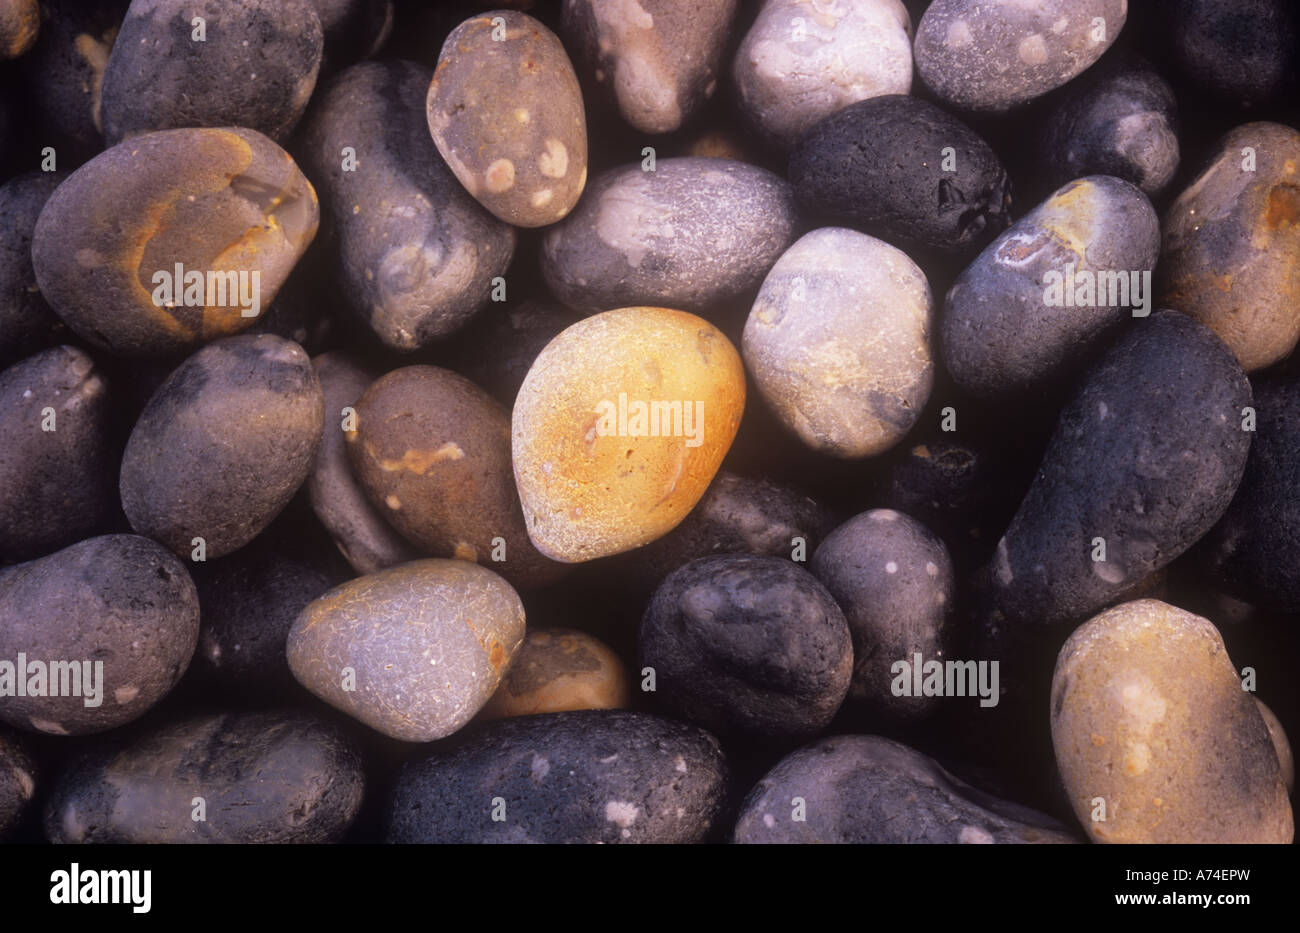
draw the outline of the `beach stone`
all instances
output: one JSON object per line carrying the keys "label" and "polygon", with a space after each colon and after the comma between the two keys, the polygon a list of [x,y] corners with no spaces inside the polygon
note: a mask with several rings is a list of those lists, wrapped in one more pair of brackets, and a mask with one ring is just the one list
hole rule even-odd
{"label": "beach stone", "polygon": [[[1013,399],[1076,376],[1086,348],[1099,346],[1135,316],[1150,315],[1154,301],[1154,271],[1160,248],[1160,222],[1148,198],[1133,184],[1108,176],[1090,176],[1067,183],[996,239],[959,275],[945,297],[940,325],[945,366],[959,388],[985,398]],[[1144,306],[1134,300],[1134,271]]]}
{"label": "beach stone", "polygon": [[[32,243],[33,266],[43,297],[70,328],[90,345],[119,354],[138,356],[176,355],[249,327],[265,311],[316,233],[319,208],[311,185],[284,150],[254,130],[236,127],[227,129],[182,129],[146,134],[101,153],[73,173],[51,194],[37,222]],[[232,288],[231,276],[248,273],[245,285]],[[183,281],[197,273],[204,284],[196,288]]]}
{"label": "beach stone", "polygon": [[1163,311],[1133,325],[1086,375],[1075,397],[1064,408],[1033,481],[983,574],[998,612],[1020,625],[1039,627],[1086,619],[1183,553],[1212,527],[1227,508],[1244,470],[1251,435],[1241,429],[1242,410],[1251,404],[1250,385],[1230,351],[1211,331],[1185,315]]}
{"label": "beach stone", "polygon": [[[10,567],[0,574],[0,660],[16,667],[20,652],[28,657],[28,687],[32,686],[32,662],[45,665],[47,695],[17,696],[0,668],[0,720],[23,730],[63,736],[103,732],[138,718],[173,689],[191,661],[199,632],[199,603],[194,585],[183,564],[153,541],[134,535],[108,535],[88,539],[43,558]],[[76,667],[55,669],[55,662],[69,662]],[[50,695],[58,678],[60,695]]]}
{"label": "beach stone", "polygon": [[479,562],[521,588],[542,585],[558,579],[567,568],[540,554],[529,539],[511,467],[510,413],[478,386],[452,371],[430,366],[409,366],[391,371],[372,384],[356,403],[355,428],[343,432],[354,475],[376,509],[422,554]]}
{"label": "beach stone", "polygon": [[40,293],[32,263],[31,243],[38,217],[50,195],[67,176],[61,173],[32,172],[14,177],[0,186],[0,370],[64,339],[67,331]]}
{"label": "beach stone", "polygon": [[325,413],[323,434],[306,487],[312,510],[334,540],[340,552],[358,574],[367,574],[411,560],[418,556],[414,549],[387,521],[380,510],[373,505],[353,474],[344,433],[354,420],[345,409],[351,409],[354,417],[356,402],[380,375],[341,351],[330,351],[314,358],[312,363],[322,389]]}
{"label": "beach stone", "polygon": [[0,729],[0,839],[13,830],[34,796],[38,774],[34,762],[23,746],[18,735],[5,729]]}
{"label": "beach stone", "polygon": [[770,143],[788,150],[818,121],[855,102],[882,95],[908,95],[912,81],[911,19],[902,0],[847,0],[813,5],[801,0],[766,0],[737,52],[732,71],[744,115]]}
{"label": "beach stone", "polygon": [[1036,163],[1049,186],[1057,188],[1076,178],[1091,175],[1110,175],[1131,182],[1152,198],[1164,190],[1177,172],[1180,162],[1177,104],[1173,89],[1148,62],[1133,58],[1102,62],[1060,91],[1038,133]]}
{"label": "beach stone", "polygon": [[133,529],[165,544],[173,553],[194,559],[200,537],[205,560],[225,556],[250,542],[280,513],[310,473],[323,430],[323,394],[308,356],[298,344],[270,335],[246,335],[215,342],[186,359],[153,394],[132,430],[122,461],[120,484],[122,506]]}
{"label": "beach stone", "polygon": [[985,794],[946,771],[938,762],[898,742],[881,737],[852,735],[824,738],[783,758],[750,792],[742,806],[732,837],[735,843],[906,844],[1056,844],[1077,842],[1056,820],[1034,810]]}
{"label": "beach stone", "polygon": [[941,101],[958,109],[1001,112],[1036,98],[1066,83],[1092,65],[1115,41],[1126,21],[1128,0],[1041,0],[1031,3],[1016,0],[934,0],[919,21],[913,52],[919,77]]}
{"label": "beach stone", "polygon": [[492,696],[524,638],[524,608],[513,588],[497,575],[468,561],[431,559],[414,561],[342,584],[307,605],[289,633],[287,652],[290,667],[298,682],[323,700],[385,735],[404,741],[427,742],[450,735],[466,724]]}
{"label": "beach stone", "polygon": [[757,287],[768,270],[794,238],[797,220],[793,196],[785,179],[763,168],[729,160],[697,157],[657,159],[654,171],[644,171],[640,164],[609,169],[593,178],[581,203],[564,221],[545,233],[541,254],[541,271],[553,295],[567,306],[587,314],[627,306],[650,305],[704,313]]}
{"label": "beach stone", "polygon": [[[327,843],[340,841],[359,812],[363,797],[364,777],[359,747],[334,725],[307,713],[274,710],[257,712],[204,714],[154,728],[128,742],[87,752],[59,774],[43,814],[46,836],[54,843],[219,844]],[[204,819],[193,817],[201,799]]]}
{"label": "beach stone", "polygon": [[497,10],[491,15],[476,16],[458,25],[445,40],[426,100],[428,128],[439,152],[465,189],[497,218],[518,227],[537,227],[552,224],[569,214],[582,192],[587,178],[587,131],[581,91],[572,65],[559,38],[540,22],[523,13]]}
{"label": "beach stone", "polygon": [[1236,127],[1223,138],[1207,167],[1170,205],[1164,217],[1161,263],[1164,305],[1189,314],[1214,330],[1233,350],[1248,373],[1268,366],[1290,355],[1300,337],[1300,277],[1293,273],[1300,259],[1300,131],[1282,124],[1258,122]]}
{"label": "beach stone", "polygon": [[670,574],[657,590],[644,615],[639,632],[640,666],[654,669],[656,698],[674,713],[721,736],[792,741],[809,738],[828,726],[848,692],[854,661],[849,627],[831,594],[808,572],[785,558],[744,555],[722,555],[697,559]]}
{"label": "beach stone", "polygon": [[695,727],[649,714],[612,710],[586,710],[507,719],[484,726],[455,747],[407,763],[400,773],[387,810],[386,841],[394,843],[696,843],[708,838],[722,814],[728,773],[722,750],[714,737]]}
{"label": "beach stone", "polygon": [[1207,94],[1220,103],[1243,109],[1281,102],[1288,93],[1294,94],[1300,63],[1297,45],[1300,28],[1294,5],[1286,0],[1168,0],[1160,11],[1167,30],[1162,36],[1174,70],[1195,95]]}
{"label": "beach stone", "polygon": [[1006,171],[989,145],[970,128],[934,104],[905,95],[886,95],[848,105],[815,124],[800,140],[789,161],[789,176],[800,206],[818,217],[859,228],[894,243],[946,253],[967,251],[981,245],[1009,223],[1010,185]]}
{"label": "beach stone", "polygon": [[43,351],[0,372],[0,435],[6,439],[0,447],[0,560],[25,560],[47,554],[109,527],[118,513],[114,480],[120,448],[113,430],[109,395],[104,378],[89,356],[73,346],[60,346]]}
{"label": "beach stone", "polygon": [[[360,63],[340,73],[320,90],[302,130],[301,151],[306,169],[317,184],[334,229],[338,284],[346,301],[388,348],[409,352],[459,330],[488,300],[493,279],[506,273],[515,249],[514,229],[493,217],[465,191],[437,152],[425,119],[425,97],[434,72],[409,61]],[[345,148],[355,153],[355,162],[348,158]]]}
{"label": "beach stone", "polygon": [[[242,127],[260,132],[283,145],[304,112],[315,85],[323,50],[321,22],[310,0],[132,0],[104,71],[102,87],[103,133],[110,146],[138,133],[187,127]],[[195,38],[202,28],[203,40]]]}
{"label": "beach stone", "polygon": [[688,124],[714,95],[723,67],[722,60],[738,0],[703,0],[685,5],[666,0],[634,0],[610,3],[605,0],[566,0],[563,6],[562,30],[593,92],[616,106],[624,121],[640,132],[654,134],[671,133]]}
{"label": "beach stone", "polygon": [[895,696],[890,688],[896,678],[891,668],[898,660],[913,665],[916,653],[926,660],[943,660],[950,657],[954,639],[950,620],[955,594],[954,570],[943,542],[920,523],[906,515],[887,509],[875,509],[859,514],[830,533],[812,557],[808,569],[824,585],[844,612],[853,641],[854,670],[848,696],[881,722],[906,724],[931,716],[942,703],[943,697]]}
{"label": "beach stone", "polygon": [[602,641],[586,633],[570,629],[547,629],[528,632],[501,684],[480,713],[484,720],[586,709],[619,709],[628,707],[632,698],[629,673],[620,658]]}
{"label": "beach stone", "polygon": [[[1094,841],[1122,843],[1291,843],[1294,827],[1278,757],[1257,703],[1243,688],[1217,629],[1207,620],[1157,600],[1137,600],[1108,609],[1076,630],[1061,648],[1051,686],[1052,737],[1062,781],[1077,818]],[[1097,797],[1104,802],[1104,821],[1093,816],[1102,813]]]}
{"label": "beach stone", "polygon": [[[744,407],[745,381],[740,356],[722,333],[701,318],[674,309],[637,307],[619,309],[592,316],[566,329],[543,350],[524,379],[512,415],[513,467],[529,537],[540,552],[555,561],[580,562],[629,550],[664,536],[681,522],[703,495],[736,434]],[[680,421],[671,406],[681,404]]]}
{"label": "beach stone", "polygon": [[896,444],[912,427],[928,399],[934,376],[929,341],[933,300],[923,271],[905,253],[882,241],[846,228],[820,228],[803,236],[781,256],[766,277],[744,327],[743,353],[747,369],[765,400],[783,424],[810,448],[835,457],[853,459],[877,455]]}

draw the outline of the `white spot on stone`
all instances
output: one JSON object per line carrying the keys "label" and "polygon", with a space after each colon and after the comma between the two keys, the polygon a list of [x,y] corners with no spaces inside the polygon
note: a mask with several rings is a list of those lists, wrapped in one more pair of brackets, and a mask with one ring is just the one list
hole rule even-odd
{"label": "white spot on stone", "polygon": [[775,818],[770,814],[764,814],[763,819],[764,825],[768,828],[773,828],[776,824]]}
{"label": "white spot on stone", "polygon": [[680,773],[686,773],[688,769],[685,761],[682,756],[677,756],[675,762],[675,770]]}
{"label": "white spot on stone", "polygon": [[965,826],[960,830],[958,842],[961,844],[994,844],[994,838],[986,831],[978,827],[972,826]]}
{"label": "white spot on stone", "polygon": [[549,760],[534,753],[532,759],[530,769],[530,777],[534,783],[540,783],[548,774],[550,769]]}
{"label": "white spot on stone", "polygon": [[[139,693],[139,688],[135,686],[127,686],[114,689],[114,699],[117,704],[126,704],[133,700]],[[220,657],[220,650],[218,647],[216,651],[216,656]]]}
{"label": "white spot on stone", "polygon": [[885,569],[888,574],[893,574],[897,573],[898,569],[897,563],[893,561],[888,561],[885,566]]}
{"label": "white spot on stone", "polygon": [[397,496],[389,494],[385,499],[385,503],[391,510],[400,510],[401,506],[401,503]]}
{"label": "white spot on stone", "polygon": [[968,24],[962,19],[957,19],[950,23],[946,36],[946,44],[953,48],[963,48],[970,45],[973,41],[973,36]]}
{"label": "white spot on stone", "polygon": [[608,801],[605,807],[605,819],[625,829],[635,822],[639,813],[639,809],[635,804],[618,801]]}
{"label": "white spot on stone", "polygon": [[543,175],[553,178],[563,178],[568,172],[568,156],[567,149],[561,140],[549,137],[545,142],[546,151],[538,157],[538,167]]}
{"label": "white spot on stone", "polygon": [[553,199],[553,190],[549,188],[545,188],[537,191],[531,197],[531,202],[532,206],[539,208],[546,206]]}
{"label": "white spot on stone", "polygon": [[507,191],[513,186],[515,179],[515,166],[509,159],[501,158],[490,164],[485,174],[485,186],[490,193],[498,194]]}
{"label": "white spot on stone", "polygon": [[1035,34],[1022,39],[1018,46],[1018,55],[1022,62],[1031,66],[1043,65],[1048,59],[1048,52],[1044,38],[1041,34]]}
{"label": "white spot on stone", "polygon": [[928,561],[924,568],[928,576],[934,577],[938,575],[939,570],[936,564]]}

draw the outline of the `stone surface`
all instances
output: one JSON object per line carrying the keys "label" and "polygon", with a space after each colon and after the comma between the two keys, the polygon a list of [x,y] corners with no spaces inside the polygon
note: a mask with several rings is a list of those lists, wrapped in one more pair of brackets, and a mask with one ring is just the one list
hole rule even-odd
{"label": "stone surface", "polygon": [[[1138,600],[1109,609],[1078,628],[1061,649],[1051,687],[1052,736],[1062,780],[1076,816],[1094,841],[1125,843],[1291,843],[1295,829],[1277,755],[1266,724],[1252,695],[1244,690],[1217,629],[1207,620],[1157,600]],[[1093,818],[1100,810],[1096,798],[1104,800],[1105,821]]]}
{"label": "stone surface", "polygon": [[[934,760],[895,741],[873,736],[840,736],[822,739],[785,757],[748,794],[733,832],[734,843],[907,844],[1048,844],[1076,842],[1067,831],[1048,816],[982,792],[950,774]],[[799,802],[802,806],[802,820],[793,819]]]}
{"label": "stone surface", "polygon": [[32,172],[12,178],[0,186],[0,370],[64,339],[67,331],[40,293],[32,263],[31,243],[38,217],[49,196],[66,176],[60,173]]}
{"label": "stone surface", "polygon": [[652,305],[703,313],[756,287],[794,237],[797,219],[789,185],[780,176],[760,167],[723,159],[682,157],[656,160],[654,171],[645,171],[640,164],[609,169],[593,178],[581,203],[564,221],[546,232],[540,265],[550,291],[563,303],[586,314],[625,306]]}
{"label": "stone surface", "polygon": [[0,59],[11,59],[20,57],[28,51],[36,41],[40,26],[40,9],[37,0],[0,0]]}
{"label": "stone surface", "polygon": [[466,724],[491,697],[524,638],[524,608],[514,590],[496,574],[466,561],[429,559],[411,562],[345,583],[307,605],[291,629],[287,647],[289,666],[300,683],[325,701],[388,736],[409,742],[428,742],[452,734]]}
{"label": "stone surface", "polygon": [[847,459],[866,457],[888,450],[912,427],[928,399],[934,375],[929,343],[932,309],[931,292],[923,271],[901,251],[880,240],[843,228],[822,228],[805,235],[781,256],[765,279],[744,328],[743,353],[747,367],[762,396],[784,425],[815,451]]}
{"label": "stone surface", "polygon": [[907,724],[934,714],[942,702],[941,697],[895,696],[890,688],[896,679],[891,667],[900,660],[912,665],[916,653],[928,661],[948,659],[955,639],[950,622],[955,592],[954,570],[943,542],[915,519],[889,509],[875,509],[859,514],[830,533],[812,557],[808,569],[829,591],[843,611],[853,640],[854,667],[849,696],[880,722]]}
{"label": "stone surface", "polygon": [[[127,743],[88,752],[59,775],[44,811],[45,834],[54,843],[215,844],[327,843],[340,841],[360,809],[365,781],[358,747],[335,726],[307,713],[286,711],[204,714],[153,729]],[[201,800],[203,820],[193,818]]]}
{"label": "stone surface", "polygon": [[597,638],[580,631],[568,629],[548,629],[528,632],[509,670],[480,715],[484,720],[577,710],[627,708],[631,699],[631,685],[628,671],[618,655]]}
{"label": "stone surface", "polygon": [[323,430],[323,395],[308,355],[295,343],[270,335],[248,335],[221,340],[195,353],[170,374],[147,403],[130,435],[122,463],[120,483],[122,506],[133,529],[163,543],[176,554],[192,558],[200,537],[207,560],[223,556],[247,544],[279,514],[310,473]]}
{"label": "stone surface", "polygon": [[397,843],[694,843],[708,838],[722,812],[728,769],[717,739],[697,728],[649,714],[610,710],[589,710],[509,719],[484,726],[455,747],[408,763],[400,773],[388,807],[386,841]]}
{"label": "stone surface", "polygon": [[1263,701],[1255,698],[1260,713],[1263,718],[1279,761],[1279,771],[1288,794],[1294,790],[1295,769],[1293,752],[1281,722],[1273,712]]}
{"label": "stone surface", "polygon": [[656,699],[674,713],[721,736],[791,741],[809,738],[828,726],[847,694],[854,664],[851,636],[844,615],[829,592],[807,571],[785,558],[744,555],[724,555],[697,559],[670,574],[657,590],[644,615],[639,632],[639,667],[654,669]]}
{"label": "stone surface", "polygon": [[23,746],[18,735],[0,728],[0,841],[15,827],[34,796],[38,774],[32,759]]}
{"label": "stone surface", "polygon": [[1259,107],[1284,100],[1289,92],[1294,94],[1300,63],[1297,43],[1300,31],[1295,5],[1285,0],[1169,0],[1162,11],[1168,29],[1163,35],[1173,67],[1195,95],[1208,94],[1217,102],[1238,107]]}
{"label": "stone surface", "polygon": [[[133,535],[110,535],[88,539],[43,558],[11,567],[0,573],[0,719],[22,729],[55,735],[78,735],[106,731],[138,718],[173,688],[191,661],[199,631],[199,605],[195,587],[183,564],[153,541]],[[28,659],[25,696],[15,696],[20,652]]]}
{"label": "stone surface", "polygon": [[557,561],[580,562],[629,550],[659,538],[680,523],[704,494],[738,429],[745,398],[744,372],[739,355],[724,335],[708,322],[684,312],[660,308],[624,308],[589,317],[565,330],[538,356],[521,387],[512,418],[514,472],[529,536],[540,552]]}
{"label": "stone surface", "polygon": [[[513,228],[493,217],[466,192],[439,155],[428,131],[424,101],[433,72],[413,62],[389,61],[353,65],[326,84],[317,95],[302,131],[301,151],[306,169],[319,187],[334,230],[338,281],[346,301],[388,348],[409,351],[446,336],[463,326],[488,299],[493,279],[506,273],[516,245]],[[347,157],[346,147],[355,153],[355,162]]]}
{"label": "stone surface", "polygon": [[[269,139],[248,128],[180,129],[143,135],[105,151],[77,170],[49,197],[37,223],[32,246],[33,264],[42,295],[66,324],[91,345],[116,353],[137,356],[175,355],[249,327],[268,306],[317,231],[318,207],[313,189],[289,156]],[[196,273],[198,284],[185,281]]]}
{"label": "stone surface", "polygon": [[499,219],[522,228],[551,225],[567,215],[582,194],[587,176],[587,136],[581,89],[563,44],[545,25],[523,13],[497,10],[491,15],[476,16],[458,25],[446,39],[426,98],[428,128],[441,155],[465,189]]}
{"label": "stone surface", "polygon": [[1268,366],[1291,354],[1300,336],[1300,235],[1300,131],[1282,124],[1258,122],[1237,127],[1224,136],[1209,164],[1169,207],[1164,218],[1161,263],[1164,305],[1189,314],[1209,326],[1233,349],[1248,373]]}

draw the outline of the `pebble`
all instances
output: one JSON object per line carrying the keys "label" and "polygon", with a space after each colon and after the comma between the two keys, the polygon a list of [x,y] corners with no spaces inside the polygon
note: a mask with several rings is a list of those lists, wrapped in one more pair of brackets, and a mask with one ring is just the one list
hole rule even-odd
{"label": "pebble", "polygon": [[687,5],[666,0],[566,0],[563,7],[563,32],[581,66],[584,78],[595,94],[616,105],[623,120],[638,132],[653,134],[672,133],[691,121],[715,95],[723,69],[722,60],[738,5],[737,0],[698,0]]}
{"label": "pebble", "polygon": [[407,763],[400,773],[387,810],[387,843],[696,843],[709,837],[722,816],[728,770],[717,739],[695,727],[649,714],[612,710],[588,710],[514,718],[489,724],[455,747]]}
{"label": "pebble", "polygon": [[943,102],[960,110],[1003,112],[1036,98],[1068,82],[1093,64],[1112,45],[1126,21],[1128,0],[991,0],[936,0],[927,7],[919,23],[913,50],[919,78]]}
{"label": "pebble", "polygon": [[1123,603],[1091,619],[1072,634],[1060,651],[1051,690],[1051,723],[1056,759],[1072,808],[1093,841],[1121,843],[1291,843],[1294,835],[1293,819],[1277,755],[1266,724],[1252,695],[1244,690],[1217,629],[1207,620],[1155,599]]}
{"label": "pebble", "polygon": [[500,576],[467,561],[430,559],[414,561],[342,584],[307,605],[291,628],[287,648],[288,663],[297,681],[320,698],[385,735],[407,742],[429,742],[452,734],[466,724],[490,699],[524,639],[524,608],[514,590]]}
{"label": "pebble", "polygon": [[1173,89],[1148,62],[1132,58],[1101,63],[1061,90],[1037,133],[1035,159],[1047,184],[1055,189],[1076,178],[1091,175],[1112,175],[1138,186],[1147,196],[1154,197],[1169,185],[1180,165],[1177,104]]}
{"label": "pebble", "polygon": [[34,796],[38,774],[33,761],[21,742],[19,735],[0,728],[0,841],[15,828]]}
{"label": "pebble", "polygon": [[564,221],[545,233],[540,262],[545,281],[556,298],[577,311],[592,313],[626,306],[649,305],[705,313],[752,290],[794,238],[798,216],[789,184],[779,176],[760,167],[724,159],[681,157],[656,160],[653,172],[639,164],[608,169],[593,178],[581,203]]}
{"label": "pebble", "polygon": [[446,39],[427,94],[427,125],[439,152],[465,189],[498,219],[519,227],[536,227],[550,225],[568,215],[582,193],[587,179],[587,136],[581,89],[566,51],[557,36],[530,15],[511,11],[497,11],[463,21]]}
{"label": "pebble", "polygon": [[639,632],[640,666],[654,670],[655,697],[675,714],[724,737],[789,741],[805,740],[827,727],[845,699],[854,667],[854,655],[848,622],[830,592],[805,570],[787,559],[748,555],[722,555],[697,559],[677,569],[661,583],[645,612]]}
{"label": "pebble", "polygon": [[306,487],[310,505],[316,516],[332,537],[340,552],[358,574],[367,574],[405,562],[418,556],[413,548],[389,523],[371,502],[353,474],[345,440],[345,430],[354,425],[356,404],[364,392],[381,375],[342,351],[332,351],[313,358],[312,364],[322,389],[325,413],[323,434]]}
{"label": "pebble", "polygon": [[279,514],[310,473],[323,430],[323,394],[308,356],[298,344],[270,335],[247,335],[214,342],[186,359],[153,394],[132,430],[122,461],[120,484],[122,506],[133,529],[163,543],[175,553],[196,560],[199,547],[204,560],[225,556],[250,542]]}
{"label": "pebble", "polygon": [[960,274],[945,297],[940,325],[945,366],[960,389],[985,398],[1023,398],[1077,373],[1078,367],[1087,360],[1085,350],[1102,345],[1138,314],[1149,315],[1155,308],[1153,272],[1160,249],[1159,218],[1147,197],[1136,186],[1114,177],[1097,175],[1068,182],[994,241]]}
{"label": "pebble", "polygon": [[767,0],[740,46],[731,71],[743,114],[772,145],[789,150],[816,122],[857,101],[884,95],[907,95],[912,86],[911,18],[901,0],[848,0],[812,5],[800,0]]}
{"label": "pebble", "polygon": [[857,515],[830,533],[813,555],[808,569],[827,589],[844,612],[852,637],[854,665],[849,697],[864,708],[876,721],[905,725],[932,715],[943,702],[943,697],[895,696],[891,688],[896,679],[892,666],[901,660],[913,665],[916,653],[928,660],[949,658],[954,641],[950,617],[954,607],[955,585],[953,566],[943,542],[918,521],[890,509],[874,509]]}
{"label": "pebble", "polygon": [[[271,303],[288,274],[315,236],[319,212],[313,188],[286,152],[256,131],[239,127],[226,129],[180,129],[143,135],[103,152],[71,174],[50,196],[36,224],[32,246],[33,266],[43,297],[70,328],[93,347],[129,356],[174,356],[249,327]],[[229,282],[232,273],[240,276],[242,284]]]}
{"label": "pebble", "polygon": [[1249,373],[1268,366],[1290,355],[1300,337],[1300,277],[1292,273],[1300,260],[1300,131],[1278,123],[1256,122],[1239,126],[1224,136],[1205,170],[1171,203],[1164,217],[1161,268],[1164,284],[1162,304],[1193,316],[1210,327],[1228,344]]}
{"label": "pebble", "polygon": [[[0,720],[25,730],[61,736],[103,732],[138,718],[173,689],[190,663],[199,632],[199,604],[195,587],[183,564],[153,541],[134,535],[108,535],[89,539],[42,558],[0,571]],[[26,676],[17,671],[21,654],[28,660]],[[19,679],[23,680],[25,696],[16,695]],[[74,666],[54,669],[58,661]]]}
{"label": "pebble", "polygon": [[620,657],[600,640],[583,632],[570,629],[549,629],[528,632],[501,684],[480,713],[483,720],[588,709],[623,709],[631,704],[630,676]]}
{"label": "pebble", "polygon": [[335,726],[307,713],[276,710],[198,715],[154,729],[117,747],[88,752],[59,774],[44,810],[45,833],[53,843],[193,844],[320,844],[340,841],[360,809],[365,784],[359,747]]}
{"label": "pebble", "polygon": [[40,212],[50,195],[66,176],[59,173],[31,172],[12,178],[0,186],[0,370],[61,340],[67,331],[41,295],[32,265],[31,241]]}
{"label": "pebble", "polygon": [[1009,223],[1010,185],[1005,169],[989,145],[967,126],[934,104],[904,95],[886,95],[849,105],[820,121],[804,135],[791,155],[788,172],[800,207],[819,217],[856,227],[896,244],[943,252],[962,252],[981,245]]}
{"label": "pebble", "polygon": [[110,146],[138,133],[186,127],[241,127],[257,131],[283,145],[301,117],[314,90],[323,51],[323,29],[311,0],[133,0],[113,45],[102,79],[102,114],[104,135]]}
{"label": "pebble", "polygon": [[114,480],[120,448],[114,436],[109,393],[103,375],[89,356],[73,346],[60,346],[43,351],[0,372],[0,444],[0,559],[21,560],[42,556],[109,527],[117,514],[118,505]]}
{"label": "pebble", "polygon": [[764,281],[744,327],[743,352],[748,371],[762,396],[783,424],[813,450],[852,460],[881,453],[896,444],[915,423],[930,394],[934,373],[929,343],[932,309],[931,292],[924,273],[906,254],[881,240],[844,228],[821,228],[804,235],[779,258]]}
{"label": "pebble", "polygon": [[514,228],[493,217],[465,191],[440,156],[429,134],[423,103],[434,72],[412,62],[389,61],[358,64],[337,75],[320,90],[303,128],[301,146],[305,166],[318,188],[334,230],[335,276],[348,305],[388,348],[404,351],[416,349],[459,330],[488,300],[494,279],[506,273],[515,250]]}
{"label": "pebble", "polygon": [[785,757],[752,789],[743,804],[733,832],[733,842],[747,844],[1059,844],[1077,841],[1052,818],[1025,807],[987,795],[949,773],[935,760],[893,740],[875,736],[849,735],[824,738]]}
{"label": "pebble", "polygon": [[529,540],[511,466],[510,413],[474,383],[449,370],[428,366],[409,366],[393,370],[374,382],[356,403],[355,429],[343,431],[354,477],[386,520],[423,554],[479,562],[519,587],[536,587],[558,579],[567,568],[541,555]]}
{"label": "pebble", "polygon": [[1242,410],[1251,404],[1250,384],[1226,346],[1206,328],[1184,315],[1163,311],[1133,325],[1084,378],[1078,394],[1064,407],[1037,474],[984,573],[999,611],[1007,618],[1035,627],[1085,619],[1179,556],[1216,523],[1227,507],[1244,470],[1251,434],[1242,430]]}
{"label": "pebble", "polygon": [[740,356],[725,336],[708,322],[682,311],[634,306],[591,316],[565,330],[542,351],[525,378],[512,413],[513,467],[529,536],[539,551],[556,561],[581,562],[633,549],[657,539],[676,527],[696,505],[714,476],[738,429],[745,399],[745,378]]}
{"label": "pebble", "polygon": [[1285,0],[1177,0],[1167,6],[1161,36],[1171,64],[1197,100],[1207,95],[1215,102],[1243,108],[1259,107],[1285,100],[1288,93],[1294,94],[1300,69],[1300,22],[1294,4]]}

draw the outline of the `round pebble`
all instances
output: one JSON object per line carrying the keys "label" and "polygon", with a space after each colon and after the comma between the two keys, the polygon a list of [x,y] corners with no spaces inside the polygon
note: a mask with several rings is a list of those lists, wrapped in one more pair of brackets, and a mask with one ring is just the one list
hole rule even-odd
{"label": "round pebble", "polygon": [[508,672],[480,715],[484,720],[588,709],[621,709],[630,705],[631,689],[629,673],[619,656],[600,640],[583,632],[569,629],[547,629],[527,633]]}

